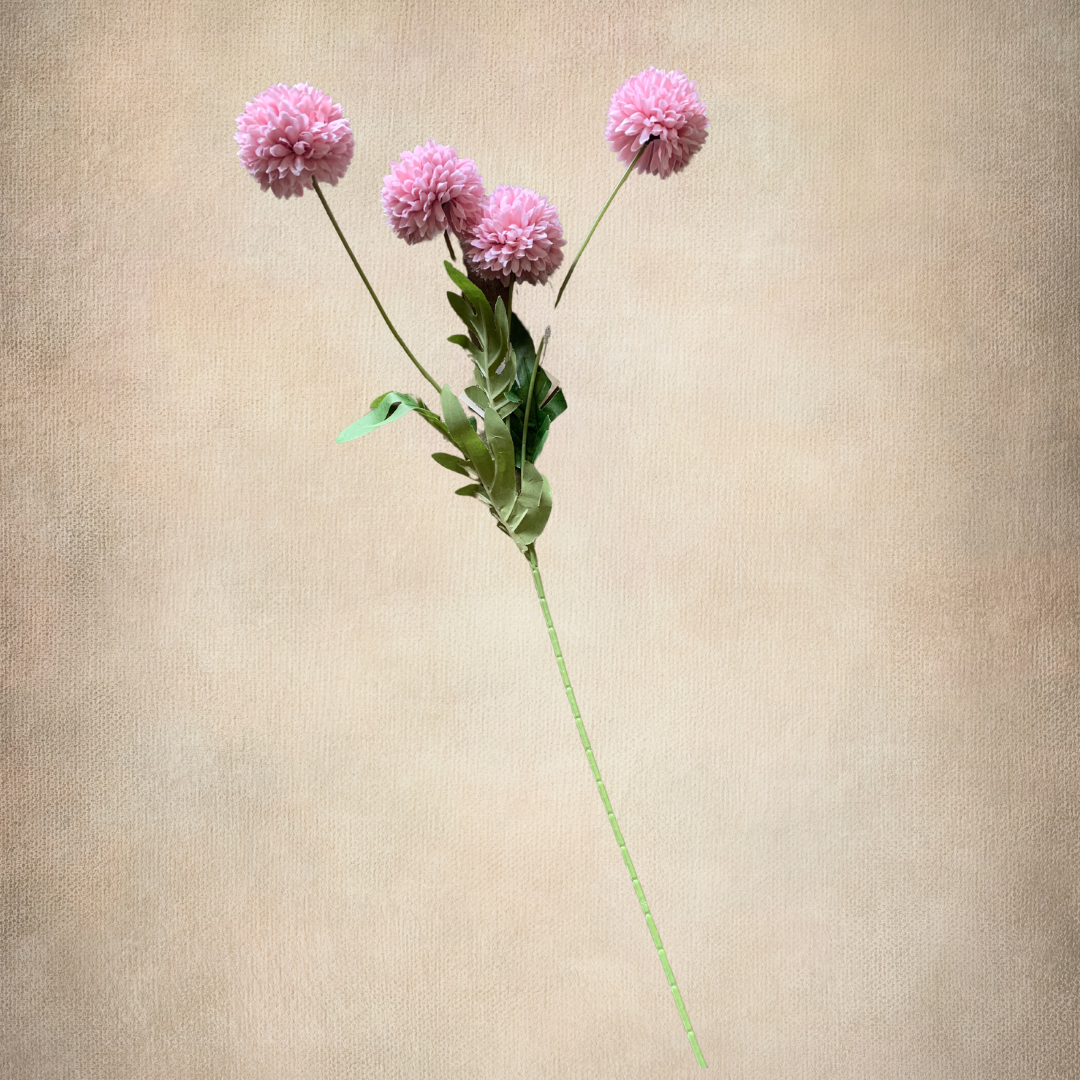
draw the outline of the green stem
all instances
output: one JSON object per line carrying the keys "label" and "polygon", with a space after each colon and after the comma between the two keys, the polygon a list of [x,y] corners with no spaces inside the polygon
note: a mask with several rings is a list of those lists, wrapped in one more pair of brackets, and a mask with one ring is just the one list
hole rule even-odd
{"label": "green stem", "polygon": [[535,355],[525,404],[524,419],[522,430],[522,469],[525,460],[527,460],[527,447],[528,425],[537,372],[540,366],[540,361],[545,349],[549,336],[550,328],[546,328],[539,350]]}
{"label": "green stem", "polygon": [[406,354],[420,372],[434,388],[437,394],[441,394],[441,388],[419,362],[405,344],[388,317],[345,237],[328,204],[317,180],[312,176],[313,187],[321,202],[332,224],[384,321]]}
{"label": "green stem", "polygon": [[640,905],[691,1046],[700,1067],[707,1068],[669,962],[612,807],[581,718],[565,665],[544,592],[534,545],[530,545],[527,550],[535,587],[542,608],[550,638],[567,696],[587,759],[620,850],[628,870]]}
{"label": "green stem", "polygon": [[554,307],[557,308],[562,295],[569,282],[575,268],[598,225],[618,192],[623,185],[634,168],[651,139],[642,145],[596,219],[586,238],[574,259],[559,290]]}

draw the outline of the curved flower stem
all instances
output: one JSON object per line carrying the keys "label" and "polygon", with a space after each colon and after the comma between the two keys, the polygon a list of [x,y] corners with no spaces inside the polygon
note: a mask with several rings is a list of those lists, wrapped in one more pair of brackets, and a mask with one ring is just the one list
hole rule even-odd
{"label": "curved flower stem", "polygon": [[312,184],[337,234],[387,326],[406,354],[420,372],[434,388],[437,394],[441,394],[441,388],[419,362],[405,344],[388,317],[337,222],[325,198],[318,182],[313,175]]}
{"label": "curved flower stem", "polygon": [[448,230],[444,230],[444,237],[451,260],[456,262],[456,256],[450,239]]}
{"label": "curved flower stem", "polygon": [[588,738],[585,730],[567,672],[544,592],[534,545],[530,545],[527,550],[535,587],[542,608],[550,638],[567,696],[589,764],[617,842],[628,870],[651,936],[656,948],[683,1024],[699,1067],[707,1067],[646,899],[614,813]]}
{"label": "curved flower stem", "polygon": [[597,227],[617,193],[623,185],[634,168],[651,139],[642,145],[596,219],[585,240],[576,255],[560,287],[554,306],[556,308],[578,262]]}

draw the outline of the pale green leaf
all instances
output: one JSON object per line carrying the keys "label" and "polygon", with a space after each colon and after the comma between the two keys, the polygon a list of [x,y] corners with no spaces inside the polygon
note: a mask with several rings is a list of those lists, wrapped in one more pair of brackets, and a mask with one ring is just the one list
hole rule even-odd
{"label": "pale green leaf", "polygon": [[411,411],[420,407],[418,401],[410,395],[389,392],[376,398],[371,411],[340,433],[336,441],[340,443],[353,440],[401,417]]}

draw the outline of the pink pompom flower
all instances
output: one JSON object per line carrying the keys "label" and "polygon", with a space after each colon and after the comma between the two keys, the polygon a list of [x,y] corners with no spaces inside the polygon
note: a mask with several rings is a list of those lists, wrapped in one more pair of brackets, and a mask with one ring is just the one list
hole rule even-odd
{"label": "pink pompom flower", "polygon": [[484,200],[483,182],[472,159],[459,159],[454,148],[437,144],[430,140],[425,145],[402,153],[398,162],[391,163],[389,175],[383,178],[382,205],[388,221],[395,234],[410,244],[426,241],[449,229],[463,240],[468,239],[480,219]]}
{"label": "pink pompom flower", "polygon": [[302,82],[290,88],[283,83],[271,86],[247,103],[244,114],[237,118],[238,133],[234,136],[241,148],[238,155],[248,172],[259,181],[263,190],[271,189],[278,198],[300,197],[311,184],[311,177],[334,186],[345,173],[354,153],[354,140],[349,121],[342,117],[342,108],[321,91]]}
{"label": "pink pompom flower", "polygon": [[550,275],[562,262],[565,242],[556,209],[534,191],[520,187],[498,186],[490,196],[470,244],[469,260],[479,275],[490,280],[499,279],[507,286],[514,280],[543,285]]}
{"label": "pink pompom flower", "polygon": [[700,149],[707,136],[708,121],[705,106],[698,96],[695,83],[678,70],[667,72],[651,67],[627,80],[614,94],[609,107],[606,138],[622,163],[629,165],[642,145],[649,143],[636,167],[639,173],[652,173],[664,178],[684,168],[691,156]]}

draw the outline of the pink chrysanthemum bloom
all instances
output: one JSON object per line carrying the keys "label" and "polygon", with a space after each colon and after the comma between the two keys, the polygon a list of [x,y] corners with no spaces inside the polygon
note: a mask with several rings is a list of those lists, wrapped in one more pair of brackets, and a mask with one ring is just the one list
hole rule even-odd
{"label": "pink chrysanthemum bloom", "polygon": [[470,245],[469,260],[481,277],[500,280],[507,286],[513,280],[544,285],[549,276],[562,262],[565,242],[556,209],[534,191],[520,187],[498,186],[489,198]]}
{"label": "pink chrysanthemum bloom", "polygon": [[678,70],[667,72],[651,67],[626,81],[614,94],[609,107],[606,138],[622,163],[629,165],[642,145],[649,143],[638,163],[637,172],[652,173],[664,178],[684,168],[691,156],[700,149],[707,136],[708,121],[705,106],[698,96],[695,83]]}
{"label": "pink chrysanthemum bloom", "polygon": [[247,103],[244,114],[237,118],[238,131],[235,137],[241,148],[238,155],[248,172],[259,181],[263,190],[271,189],[277,197],[302,196],[314,177],[321,183],[335,184],[346,172],[354,153],[354,141],[349,120],[342,117],[342,108],[320,91],[303,82],[290,88],[284,84],[273,85]]}
{"label": "pink chrysanthemum bloom", "polygon": [[382,203],[389,224],[396,234],[410,244],[426,241],[449,229],[464,240],[470,237],[481,216],[484,199],[483,182],[472,159],[458,159],[455,148],[439,145],[430,140],[425,145],[402,153],[398,162],[390,164],[390,175],[384,177]]}

